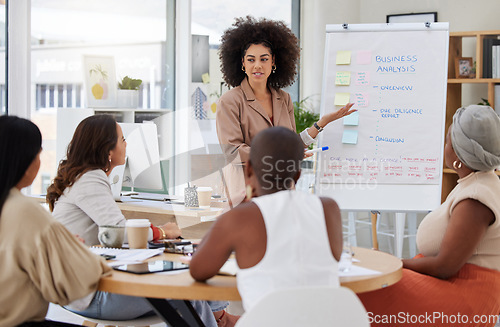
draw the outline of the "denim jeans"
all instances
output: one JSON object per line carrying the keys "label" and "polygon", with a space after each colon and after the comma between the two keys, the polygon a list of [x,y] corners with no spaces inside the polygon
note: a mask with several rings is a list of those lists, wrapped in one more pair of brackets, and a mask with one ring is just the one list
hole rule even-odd
{"label": "denim jeans", "polygon": [[[77,311],[66,308],[69,310],[80,315],[91,318],[107,320],[131,320],[142,316],[153,315],[154,313],[150,304],[145,298],[140,297],[136,297],[97,291],[89,306],[84,311]],[[203,322],[208,327],[217,327],[213,312],[222,310],[227,307],[229,303],[225,301],[190,301]]]}

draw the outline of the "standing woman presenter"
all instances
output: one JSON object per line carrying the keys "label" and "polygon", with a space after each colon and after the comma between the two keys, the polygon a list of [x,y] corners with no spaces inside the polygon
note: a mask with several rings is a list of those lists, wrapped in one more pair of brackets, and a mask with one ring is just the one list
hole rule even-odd
{"label": "standing woman presenter", "polygon": [[[293,103],[289,94],[281,89],[294,83],[300,52],[297,38],[284,22],[264,19],[257,20],[250,16],[244,18],[237,18],[232,27],[225,31],[222,37],[219,53],[222,74],[225,81],[232,89],[221,96],[217,105],[216,122],[218,139],[226,159],[227,165],[224,170],[233,206],[244,198],[244,183],[242,167],[249,158],[250,144],[255,135],[262,130],[274,126],[280,126],[296,131]],[[313,143],[319,133],[328,123],[357,111],[352,108],[353,104],[349,103],[344,107],[321,117],[314,125],[303,131],[300,135],[305,147]]]}

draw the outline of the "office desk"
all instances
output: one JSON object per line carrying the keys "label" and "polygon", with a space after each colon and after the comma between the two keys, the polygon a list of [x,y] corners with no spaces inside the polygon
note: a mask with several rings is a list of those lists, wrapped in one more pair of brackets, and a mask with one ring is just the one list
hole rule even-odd
{"label": "office desk", "polygon": [[162,201],[146,200],[134,200],[124,202],[116,202],[126,219],[144,218],[148,218],[154,225],[163,224],[169,221],[177,222],[177,223],[181,229],[204,221],[211,220],[221,213],[223,209],[219,208],[199,209],[201,208],[187,208],[183,205],[177,204],[171,204]]}
{"label": "office desk", "polygon": [[[101,278],[99,285],[99,290],[108,292],[134,296],[146,297],[161,316],[161,311],[166,310],[163,303],[165,298],[183,300],[189,299],[194,300],[217,300],[240,301],[241,297],[238,292],[235,277],[218,275],[203,283],[197,282],[191,277],[188,271],[172,275],[160,274],[137,275],[129,273],[113,271],[113,275]],[[364,248],[354,248],[355,258],[361,261],[352,264],[379,271],[383,274],[352,277],[340,277],[341,286],[347,287],[357,293],[369,291],[389,286],[399,281],[402,276],[402,263],[400,259],[386,253]],[[156,260],[162,259],[166,260],[179,261],[180,255],[174,254],[165,254],[149,259]],[[162,317],[170,319],[171,311]]]}
{"label": "office desk", "polygon": [[[166,202],[150,200],[130,199],[124,196],[126,202],[116,202],[126,219],[137,219],[144,218],[149,219],[153,225],[161,225],[170,222],[176,222],[181,229],[185,238],[196,239],[202,238],[204,234],[210,227],[213,221],[224,209],[219,207],[212,207],[208,209],[192,208],[187,208],[179,204],[171,204]],[[40,203],[45,204],[45,197],[39,196],[32,196]]]}

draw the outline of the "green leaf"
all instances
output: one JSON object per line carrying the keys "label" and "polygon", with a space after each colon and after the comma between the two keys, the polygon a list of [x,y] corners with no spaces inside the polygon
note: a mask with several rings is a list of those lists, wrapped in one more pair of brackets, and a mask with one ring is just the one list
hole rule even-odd
{"label": "green leaf", "polygon": [[312,112],[308,107],[307,101],[309,97],[307,97],[301,100],[293,102],[294,106],[294,113],[296,125],[296,129],[297,133],[299,133],[313,125],[313,123],[319,120],[319,114]]}
{"label": "green leaf", "polygon": [[491,106],[488,100],[489,99],[481,98],[482,102],[478,103],[478,105],[482,105]]}
{"label": "green leaf", "polygon": [[[304,130],[312,126],[314,122],[318,122],[320,115],[311,111],[308,107],[307,101],[310,97],[307,97],[301,100],[293,102],[294,108],[294,114],[296,126],[296,133],[300,133]],[[312,144],[311,146],[308,148],[312,148]]]}
{"label": "green leaf", "polygon": [[122,81],[118,83],[118,87],[119,89],[132,90],[139,90],[140,85],[142,84],[142,80],[140,79],[132,79],[127,76],[125,76],[122,80]]}

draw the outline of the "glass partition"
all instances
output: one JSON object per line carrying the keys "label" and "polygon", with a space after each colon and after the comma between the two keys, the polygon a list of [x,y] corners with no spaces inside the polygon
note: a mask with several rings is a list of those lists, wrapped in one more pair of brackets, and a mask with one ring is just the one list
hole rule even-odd
{"label": "glass partition", "polygon": [[[175,46],[174,39],[167,39],[167,7],[169,0],[148,0],[147,2],[135,0],[95,0],[77,1],[55,0],[31,0],[31,119],[40,127],[43,137],[42,165],[39,174],[32,187],[32,193],[44,193],[51,180],[55,176],[58,162],[65,156],[65,149],[77,124],[87,113],[82,115],[81,110],[95,109],[92,113],[110,113],[120,122],[132,123],[152,120],[159,124],[159,135],[164,146],[159,151],[163,158],[171,157],[171,145],[174,135],[168,119],[161,118],[176,103],[172,97],[174,85],[170,76],[173,70],[170,64],[172,52],[167,50]],[[126,76],[143,80],[138,92],[138,101],[130,108],[123,108],[117,84]],[[93,56],[104,60],[91,67],[84,65],[83,56]],[[65,117],[74,117],[69,121],[57,121],[58,113],[66,109]],[[114,65],[115,76],[111,76],[106,65],[110,63],[106,58],[111,58]],[[94,94],[90,88],[98,84],[102,92]],[[101,103],[92,96],[102,99],[108,96],[110,101]],[[89,80],[101,73],[99,81]],[[86,81],[89,81],[89,91],[86,87]]]}

